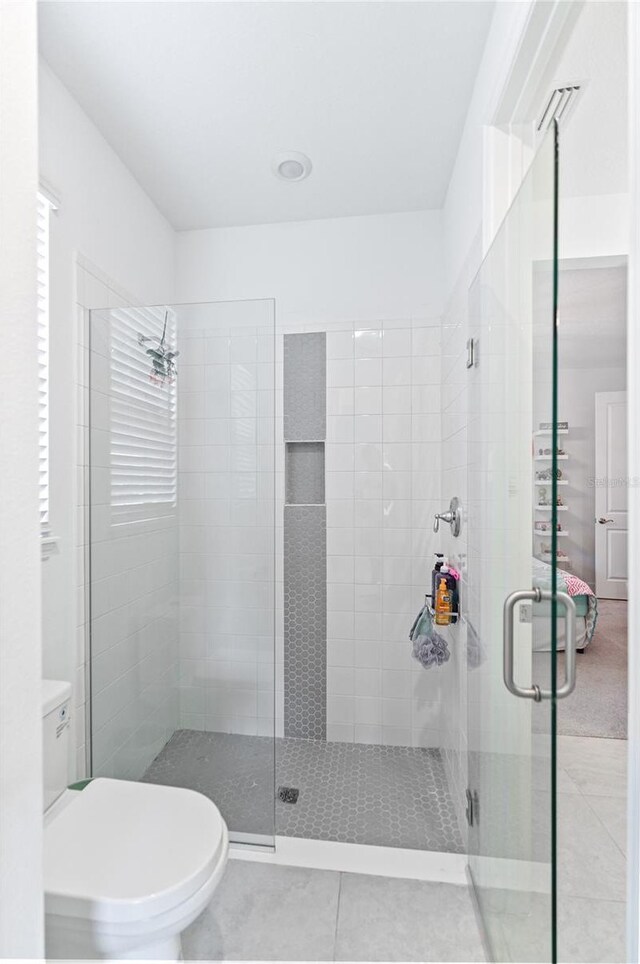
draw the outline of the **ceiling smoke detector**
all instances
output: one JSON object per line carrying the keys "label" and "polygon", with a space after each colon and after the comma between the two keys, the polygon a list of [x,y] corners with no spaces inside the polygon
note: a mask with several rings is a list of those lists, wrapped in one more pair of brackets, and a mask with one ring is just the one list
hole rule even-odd
{"label": "ceiling smoke detector", "polygon": [[303,180],[308,177],[312,169],[312,165],[310,159],[302,153],[290,151],[276,156],[272,164],[273,173],[280,179],[289,182],[295,182]]}

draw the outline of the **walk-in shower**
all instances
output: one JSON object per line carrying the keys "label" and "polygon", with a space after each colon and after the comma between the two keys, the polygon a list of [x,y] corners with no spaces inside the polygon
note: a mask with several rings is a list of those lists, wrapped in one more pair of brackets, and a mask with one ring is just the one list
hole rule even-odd
{"label": "walk-in shower", "polygon": [[450,636],[451,662],[425,669],[413,659],[408,632],[429,588],[432,553],[440,547],[432,526],[434,511],[440,511],[440,320],[400,319],[389,322],[277,326],[273,300],[100,309],[91,312],[90,361],[91,622],[91,773],[191,787],[211,797],[221,809],[235,841],[271,845],[276,835],[454,852],[463,850],[458,817],[446,771],[447,753],[455,752],[455,675],[460,654]]}

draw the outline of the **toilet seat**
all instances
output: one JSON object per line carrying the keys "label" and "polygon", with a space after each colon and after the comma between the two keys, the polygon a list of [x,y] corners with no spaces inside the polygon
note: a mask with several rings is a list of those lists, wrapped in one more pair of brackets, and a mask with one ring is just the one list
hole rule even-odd
{"label": "toilet seat", "polygon": [[165,914],[170,917],[188,905],[219,878],[226,861],[228,842],[226,827],[218,810],[210,800],[199,793],[181,788],[100,778],[94,780],[46,825],[44,852],[45,911],[47,915],[98,922],[110,930],[112,924],[130,933]]}

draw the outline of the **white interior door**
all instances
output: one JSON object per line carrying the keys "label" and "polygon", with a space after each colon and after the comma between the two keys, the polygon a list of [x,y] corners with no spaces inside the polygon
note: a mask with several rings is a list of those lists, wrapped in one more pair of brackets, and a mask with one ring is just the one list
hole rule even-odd
{"label": "white interior door", "polygon": [[627,397],[624,391],[599,393],[595,394],[595,473],[595,553],[596,593],[600,598],[627,599],[628,576],[627,565],[627,447],[626,443],[627,421]]}

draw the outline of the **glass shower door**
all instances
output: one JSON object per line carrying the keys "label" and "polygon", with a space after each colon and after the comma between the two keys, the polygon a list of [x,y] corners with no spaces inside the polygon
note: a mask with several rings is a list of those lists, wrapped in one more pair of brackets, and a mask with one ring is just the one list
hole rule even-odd
{"label": "glass shower door", "polygon": [[[563,459],[557,428],[556,306],[557,302],[557,129],[553,127],[541,145],[524,182],[470,290],[470,334],[474,341],[475,362],[469,373],[469,469],[467,627],[468,633],[468,778],[469,864],[490,960],[555,961],[555,703],[564,692],[555,672],[557,623],[564,619],[570,637],[572,602],[556,592],[556,568],[563,541],[558,509]],[[574,673],[574,660],[568,660],[567,673]]]}
{"label": "glass shower door", "polygon": [[275,476],[275,306],[271,299],[239,302],[117,307],[91,312],[89,415],[90,458],[90,686],[91,774],[191,788],[210,797],[219,807],[234,843],[272,846],[275,832]]}

